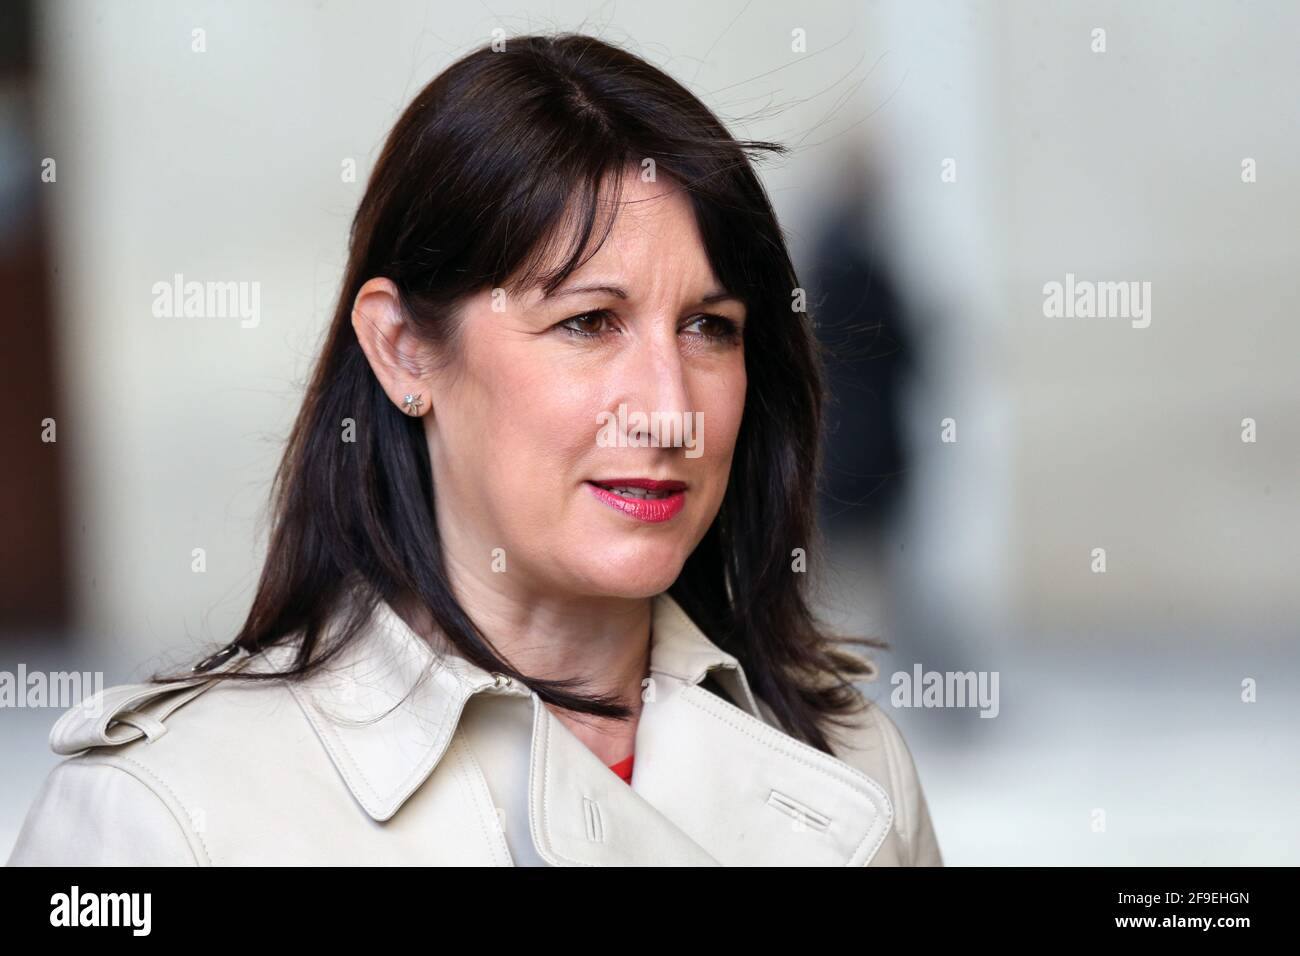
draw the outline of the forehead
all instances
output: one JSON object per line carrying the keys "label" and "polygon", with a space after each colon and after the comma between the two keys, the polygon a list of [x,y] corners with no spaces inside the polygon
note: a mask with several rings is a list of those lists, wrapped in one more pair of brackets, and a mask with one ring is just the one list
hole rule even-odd
{"label": "forehead", "polygon": [[[644,182],[636,172],[625,174],[617,203],[613,202],[611,189],[604,192],[590,238],[577,267],[555,291],[594,279],[615,280],[630,290],[664,286],[665,282],[712,283],[715,278],[702,240],[692,204],[684,189],[672,181]],[[554,236],[542,261],[542,276],[559,269],[572,253],[579,226],[571,220]],[[545,297],[538,283],[527,291],[534,300]]]}
{"label": "forehead", "polygon": [[684,190],[674,182],[644,182],[639,175],[629,175],[624,178],[611,237],[618,237],[625,242],[650,241],[663,238],[666,233],[673,233],[672,238],[679,238],[682,231],[691,232],[697,240],[698,233],[693,209]]}

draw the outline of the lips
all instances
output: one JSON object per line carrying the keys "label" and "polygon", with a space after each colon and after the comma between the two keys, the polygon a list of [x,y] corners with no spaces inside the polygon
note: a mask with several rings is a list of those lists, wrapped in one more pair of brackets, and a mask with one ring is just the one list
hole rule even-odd
{"label": "lips", "polygon": [[657,523],[667,521],[676,516],[684,508],[686,484],[679,481],[638,478],[613,478],[585,482],[595,497],[603,503],[634,519],[649,523]]}

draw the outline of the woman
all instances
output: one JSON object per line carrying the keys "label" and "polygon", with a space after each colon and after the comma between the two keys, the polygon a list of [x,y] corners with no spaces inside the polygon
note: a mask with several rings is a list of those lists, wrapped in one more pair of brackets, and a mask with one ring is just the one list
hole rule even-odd
{"label": "woman", "polygon": [[816,549],[813,509],[821,403],[818,357],[780,228],[747,154],[780,146],[734,140],[704,105],[655,67],[591,37],[523,37],[461,58],[422,91],[393,128],[353,222],[349,262],[337,311],[278,474],[270,550],[249,617],[235,641],[185,674],[105,691],[96,711],[69,710],[50,734],[55,751],[72,756],[52,772],[21,833],[10,863],[690,865],[941,865],[941,858],[912,759],[892,722],[852,686],[876,670],[817,628],[796,554]]}

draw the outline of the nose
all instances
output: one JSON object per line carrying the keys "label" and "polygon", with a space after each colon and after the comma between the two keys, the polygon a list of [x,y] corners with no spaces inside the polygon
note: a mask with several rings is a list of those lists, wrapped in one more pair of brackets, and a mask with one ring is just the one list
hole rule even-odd
{"label": "nose", "polygon": [[648,336],[636,343],[626,371],[626,400],[630,413],[640,412],[644,415],[629,415],[628,438],[640,444],[643,436],[651,447],[680,447],[683,443],[683,424],[692,411],[687,368],[678,345],[676,330],[673,323],[667,323],[652,336]]}

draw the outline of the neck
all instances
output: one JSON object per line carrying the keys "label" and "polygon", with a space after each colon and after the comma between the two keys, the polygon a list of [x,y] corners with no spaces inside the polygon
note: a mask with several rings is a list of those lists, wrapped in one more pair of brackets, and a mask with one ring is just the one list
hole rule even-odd
{"label": "neck", "polygon": [[642,682],[649,670],[653,599],[555,594],[552,590],[528,588],[519,573],[477,573],[444,551],[455,598],[501,657],[526,677],[545,679],[580,678],[587,683],[575,689],[585,694],[612,694],[633,711],[634,719],[621,721],[551,708],[552,712],[606,764],[615,763],[634,751],[635,733],[642,703]]}

